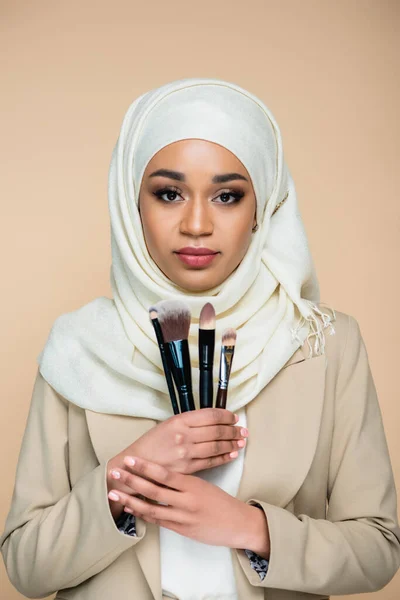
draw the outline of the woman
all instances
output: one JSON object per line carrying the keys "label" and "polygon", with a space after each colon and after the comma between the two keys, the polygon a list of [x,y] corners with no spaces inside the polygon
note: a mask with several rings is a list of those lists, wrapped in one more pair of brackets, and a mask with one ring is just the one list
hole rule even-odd
{"label": "woman", "polygon": [[[396,493],[378,401],[359,324],[348,314],[320,309],[318,284],[299,212],[294,185],[284,160],[280,131],[271,113],[259,99],[233,83],[210,79],[185,79],[166,84],[139,97],[127,111],[112,158],[109,179],[112,255],[112,300],[103,297],[56,319],[42,354],[17,469],[14,493],[0,547],[12,585],[30,598],[57,592],[57,599],[104,600],[112,598],[249,599],[287,600],[380,590],[394,575],[400,564],[400,532],[396,515]],[[173,415],[158,349],[147,311],[156,301],[182,298],[191,308],[190,346],[195,396],[198,385],[197,335],[200,310],[208,300],[216,308],[218,341],[226,326],[237,329],[237,342],[226,409],[204,409]],[[207,247],[208,261],[199,261],[194,254]]]}

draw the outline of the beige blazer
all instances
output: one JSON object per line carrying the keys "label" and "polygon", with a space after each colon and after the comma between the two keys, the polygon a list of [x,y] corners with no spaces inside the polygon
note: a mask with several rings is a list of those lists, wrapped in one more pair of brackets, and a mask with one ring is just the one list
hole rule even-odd
{"label": "beige blazer", "polygon": [[[376,392],[358,322],[352,317],[337,310],[336,335],[326,336],[326,355],[308,359],[308,344],[300,348],[260,394],[247,405],[247,424],[249,431],[243,473],[237,497],[244,502],[260,502],[268,521],[271,541],[270,568],[263,582],[252,568],[243,549],[231,549],[239,600],[277,600],[322,599],[334,595],[368,592],[382,588],[394,575],[400,565],[400,530],[397,522],[395,485]],[[109,510],[106,483],[107,461],[157,423],[153,420],[97,413],[77,407],[56,393],[38,372],[18,462],[12,502],[0,543],[5,565],[12,584],[26,597],[37,598],[56,592],[58,600],[162,600],[160,565],[159,526],[137,519],[137,538],[118,531]]]}

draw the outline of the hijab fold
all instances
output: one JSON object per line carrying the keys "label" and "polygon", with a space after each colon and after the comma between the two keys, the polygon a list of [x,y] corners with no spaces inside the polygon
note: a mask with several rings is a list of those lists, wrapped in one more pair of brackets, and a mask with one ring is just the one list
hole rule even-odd
{"label": "hijab fold", "polygon": [[[319,286],[298,206],[294,183],[284,160],[281,135],[274,117],[262,101],[236,84],[215,79],[190,78],[171,82],[141,95],[128,108],[112,155],[108,184],[112,261],[110,275],[112,298],[100,297],[72,312],[61,315],[55,320],[44,348],[38,357],[39,368],[44,378],[65,398],[83,408],[93,411],[165,420],[173,414],[154,331],[148,313],[149,307],[162,299],[181,299],[187,303],[193,316],[189,337],[195,402],[197,409],[199,380],[197,343],[200,311],[206,302],[211,302],[216,310],[216,340],[214,378],[217,385],[219,352],[222,330],[228,327],[237,328],[237,342],[230,380],[227,409],[237,411],[253,399],[307,339],[311,356],[324,353],[324,328],[334,333],[332,322],[336,316],[322,311],[319,300]],[[214,288],[200,293],[189,293],[167,278],[152,259],[146,247],[138,207],[140,185],[147,164],[160,149],[175,141],[193,138],[202,139],[219,144],[235,154],[249,172],[255,193],[258,228],[240,265],[226,280]]]}

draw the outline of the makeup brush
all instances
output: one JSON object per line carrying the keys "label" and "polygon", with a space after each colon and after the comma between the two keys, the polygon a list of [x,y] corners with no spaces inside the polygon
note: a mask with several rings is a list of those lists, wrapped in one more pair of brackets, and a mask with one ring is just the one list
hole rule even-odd
{"label": "makeup brush", "polygon": [[195,410],[195,407],[192,390],[191,364],[189,350],[188,338],[191,319],[191,314],[189,308],[184,302],[177,300],[164,300],[156,304],[153,308],[157,310],[159,323],[161,328],[164,341],[168,346],[171,360],[170,365],[178,392],[181,412],[185,412],[191,410]]}
{"label": "makeup brush", "polygon": [[199,344],[199,365],[200,373],[199,400],[200,408],[207,408],[213,406],[213,369],[215,338],[215,309],[211,303],[206,303],[203,307],[200,314],[199,331],[198,346]]}
{"label": "makeup brush", "polygon": [[149,310],[149,315],[153,325],[159,348],[166,380],[169,392],[171,402],[174,414],[178,414],[180,413],[175,391],[169,363],[171,358],[168,356],[169,348],[165,345],[158,317],[157,308],[153,306]]}
{"label": "makeup brush", "polygon": [[220,359],[219,384],[216,401],[216,408],[226,408],[227,397],[229,380],[234,353],[237,335],[235,329],[226,329],[222,335],[222,341]]}

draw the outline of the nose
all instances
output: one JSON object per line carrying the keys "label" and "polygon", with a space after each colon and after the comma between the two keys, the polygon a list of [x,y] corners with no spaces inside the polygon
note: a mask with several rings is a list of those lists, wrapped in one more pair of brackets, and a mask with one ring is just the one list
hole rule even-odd
{"label": "nose", "polygon": [[180,227],[180,233],[198,237],[199,236],[212,235],[214,227],[212,216],[212,208],[209,204],[208,200],[198,197],[190,199],[190,200],[186,205],[183,212]]}

